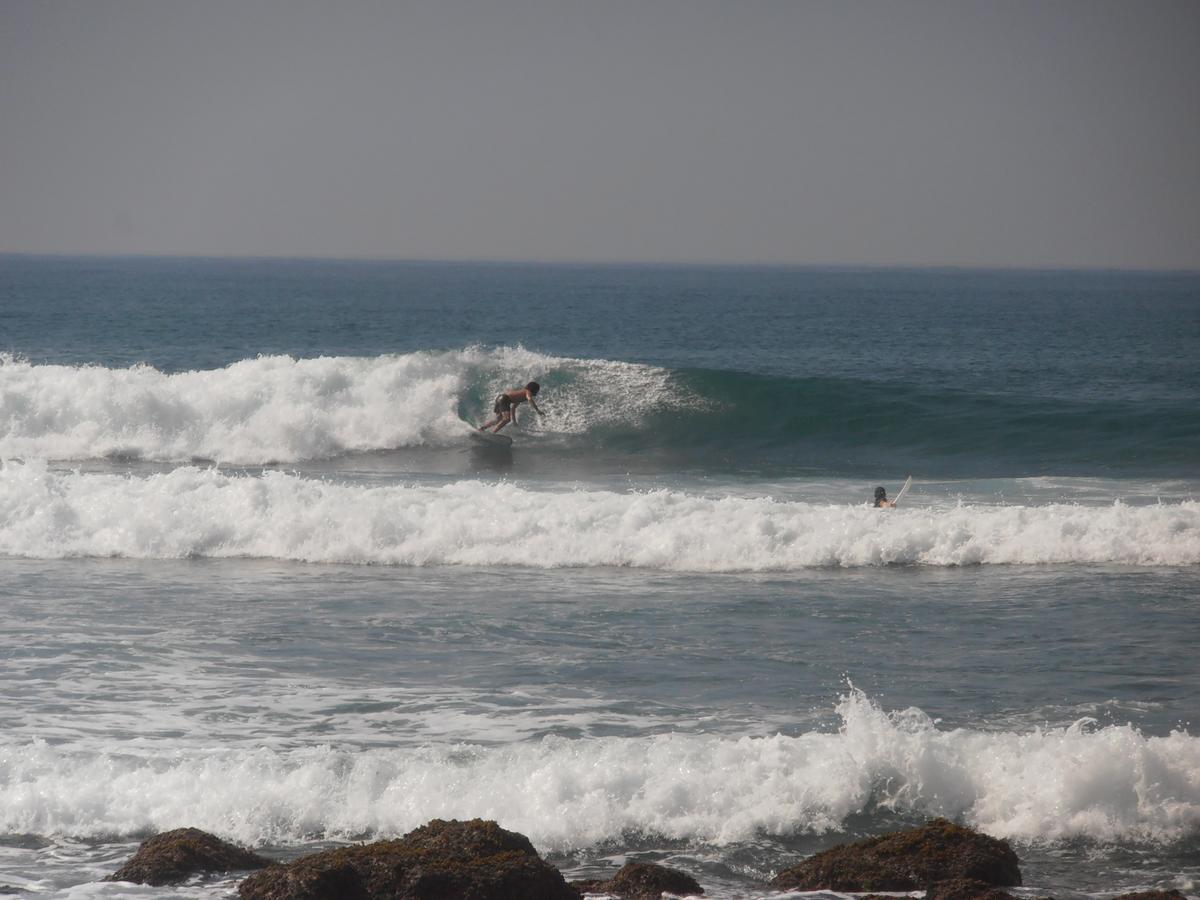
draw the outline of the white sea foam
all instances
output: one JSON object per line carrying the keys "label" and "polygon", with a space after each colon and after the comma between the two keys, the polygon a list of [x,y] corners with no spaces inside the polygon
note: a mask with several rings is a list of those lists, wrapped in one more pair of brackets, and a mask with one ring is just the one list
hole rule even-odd
{"label": "white sea foam", "polygon": [[[171,462],[200,458],[245,465],[327,458],[351,451],[443,444],[462,432],[458,413],[471,417],[490,413],[490,408],[471,408],[466,399],[472,390],[484,395],[552,373],[563,383],[542,397],[555,415],[544,423],[531,419],[531,425],[563,433],[580,432],[614,417],[637,418],[647,410],[678,401],[671,392],[665,370],[617,362],[549,357],[516,347],[416,353],[370,357],[326,357],[303,359],[275,355],[243,360],[218,370],[164,373],[145,365],[122,369],[93,366],[38,365],[0,355],[0,458],[88,459],[118,457]],[[629,399],[619,406],[602,401],[614,395]]]}
{"label": "white sea foam", "polygon": [[511,565],[551,567],[617,566],[707,572],[778,571],[837,566],[1089,563],[1180,567],[1200,563],[1200,502],[1148,506],[961,506],[882,513],[868,508],[737,496],[711,496],[667,490],[644,492],[535,490],[506,482],[461,481],[441,486],[343,484],[272,471],[254,477],[186,466],[149,477],[55,471],[44,462],[8,463],[0,466],[0,554],[36,558],[115,556],[133,558],[252,557],[316,562],[403,565]]}
{"label": "white sea foam", "polygon": [[1176,841],[1200,829],[1200,739],[1183,732],[1151,738],[1128,726],[1092,727],[1085,720],[1070,727],[1020,733],[941,730],[919,709],[887,713],[855,691],[838,705],[843,727],[836,733],[734,737],[688,734],[578,739],[552,738],[491,748],[463,745],[419,748],[179,749],[140,740],[89,751],[67,750],[41,742],[0,742],[0,832],[90,836],[137,833],[192,824],[250,843],[294,842],[311,838],[402,833],[433,818],[494,818],[549,850],[581,847],[636,831],[721,844],[771,834],[837,829],[848,815],[884,807],[917,817],[940,815],[959,818],[990,834],[1020,840],[1098,839]]}

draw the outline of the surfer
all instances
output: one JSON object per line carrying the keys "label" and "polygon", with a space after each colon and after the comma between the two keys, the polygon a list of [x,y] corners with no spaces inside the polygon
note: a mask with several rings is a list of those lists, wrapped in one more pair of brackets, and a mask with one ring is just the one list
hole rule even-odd
{"label": "surfer", "polygon": [[536,381],[531,381],[522,388],[517,388],[503,392],[497,395],[494,405],[494,411],[496,418],[484,424],[479,426],[479,430],[492,430],[494,434],[502,430],[506,425],[515,420],[515,408],[527,400],[539,416],[545,416],[538,406],[533,398],[540,392],[540,385]]}
{"label": "surfer", "polygon": [[912,485],[913,480],[911,475],[909,475],[900,489],[894,500],[889,500],[885,489],[882,485],[876,488],[874,494],[874,508],[895,508],[898,504],[905,496]]}

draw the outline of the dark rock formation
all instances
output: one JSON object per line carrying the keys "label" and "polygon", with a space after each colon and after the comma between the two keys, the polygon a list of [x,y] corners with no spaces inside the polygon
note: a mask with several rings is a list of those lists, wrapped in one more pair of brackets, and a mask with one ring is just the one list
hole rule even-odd
{"label": "dark rock formation", "polygon": [[954,879],[969,879],[1000,886],[1021,885],[1021,877],[1017,857],[1007,843],[942,819],[934,819],[921,827],[835,847],[814,855],[798,865],[782,872],[770,883],[773,887],[790,890],[829,890],[854,892],[919,890],[927,888],[936,882]]}
{"label": "dark rock formation", "polygon": [[615,895],[628,900],[659,900],[663,892],[684,896],[703,895],[703,889],[691,876],[682,871],[652,863],[626,863],[611,880],[603,881],[579,881],[570,883],[581,895],[585,893],[602,893]]}
{"label": "dark rock formation", "polygon": [[925,896],[925,900],[1016,900],[1011,894],[983,881],[967,878],[957,878],[938,882],[929,886]]}
{"label": "dark rock formation", "polygon": [[156,886],[181,883],[196,874],[208,872],[226,872],[259,869],[271,865],[271,861],[195,828],[182,828],[158,834],[143,842],[130,860],[106,880],[133,882]]}
{"label": "dark rock formation", "polygon": [[542,861],[526,837],[500,828],[495,822],[476,819],[467,822],[434,820],[398,839],[336,849],[304,857],[284,866],[276,866],[253,874],[239,885],[239,895],[245,900],[450,900],[579,900],[557,869]]}

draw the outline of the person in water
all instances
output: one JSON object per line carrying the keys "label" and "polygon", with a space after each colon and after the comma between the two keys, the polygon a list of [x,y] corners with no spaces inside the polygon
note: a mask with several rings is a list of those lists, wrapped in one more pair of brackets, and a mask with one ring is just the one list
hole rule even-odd
{"label": "person in water", "polygon": [[479,427],[480,430],[491,430],[496,434],[515,419],[515,411],[517,406],[527,400],[540,417],[545,415],[538,407],[534,399],[540,390],[540,385],[532,380],[523,387],[506,391],[497,395],[494,405],[494,411],[496,418]]}
{"label": "person in water", "polygon": [[887,499],[885,487],[880,486],[875,489],[874,498],[874,508],[894,508],[896,504],[892,501]]}

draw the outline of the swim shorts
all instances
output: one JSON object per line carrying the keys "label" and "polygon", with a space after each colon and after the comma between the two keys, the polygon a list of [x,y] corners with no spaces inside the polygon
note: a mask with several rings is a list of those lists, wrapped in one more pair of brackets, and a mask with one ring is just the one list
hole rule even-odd
{"label": "swim shorts", "polygon": [[509,411],[512,407],[512,401],[506,394],[502,393],[502,394],[497,395],[494,406],[494,413],[499,414]]}

